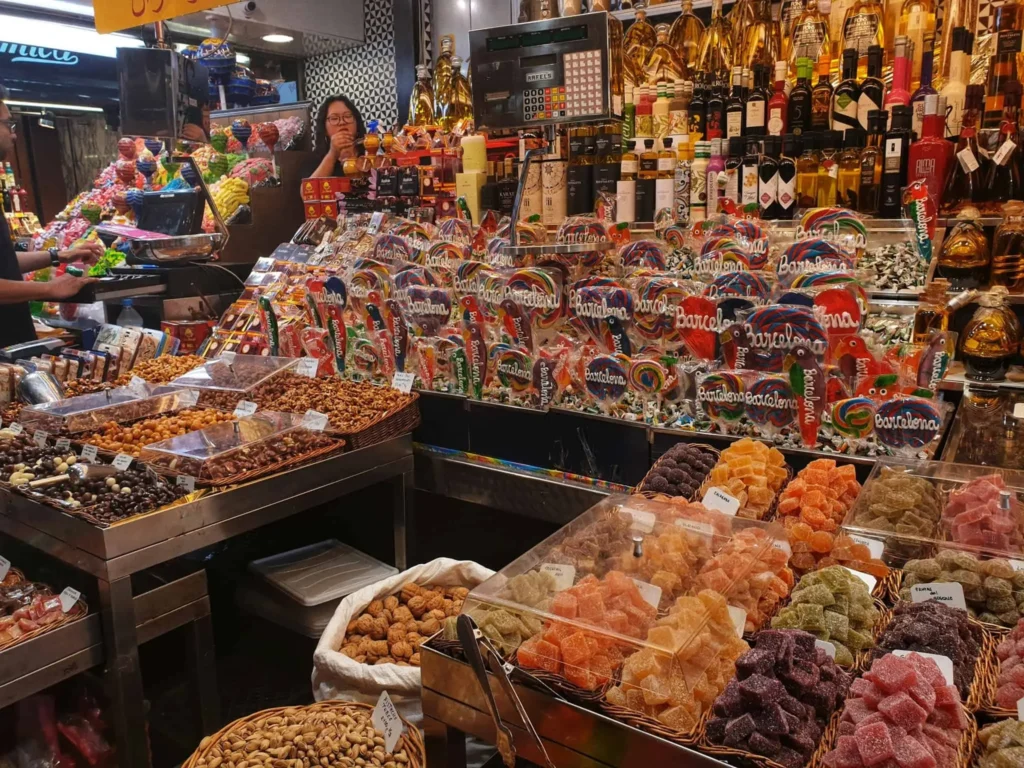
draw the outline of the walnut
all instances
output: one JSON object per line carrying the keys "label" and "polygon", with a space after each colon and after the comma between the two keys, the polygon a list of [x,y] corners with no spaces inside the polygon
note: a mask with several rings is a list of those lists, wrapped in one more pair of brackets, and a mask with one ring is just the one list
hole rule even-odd
{"label": "walnut", "polygon": [[344,655],[350,658],[354,658],[359,655],[359,646],[355,644],[351,644],[341,647],[340,652]]}
{"label": "walnut", "polygon": [[386,656],[378,659],[374,664],[375,665],[388,664],[392,664],[396,661],[390,656]]}
{"label": "walnut", "polygon": [[400,606],[393,610],[393,622],[408,623],[413,622],[414,616],[407,606]]}
{"label": "walnut", "polygon": [[364,613],[357,620],[357,630],[359,634],[366,635],[370,633],[374,625],[374,618],[368,614]]}
{"label": "walnut", "polygon": [[441,625],[439,621],[435,618],[429,618],[422,621],[418,625],[418,629],[419,633],[425,636],[430,636],[440,631]]}
{"label": "walnut", "polygon": [[406,637],[406,641],[415,648],[416,648],[426,640],[426,637],[416,632],[409,632]]}
{"label": "walnut", "polygon": [[413,653],[413,648],[408,642],[400,642],[394,644],[391,648],[391,653],[397,658],[409,658]]}
{"label": "walnut", "polygon": [[371,665],[375,665],[379,657],[371,654],[366,654],[364,663]]}
{"label": "walnut", "polygon": [[373,620],[373,625],[369,634],[373,640],[382,640],[387,636],[388,622],[383,618],[378,618]]}
{"label": "walnut", "polygon": [[366,663],[367,659],[367,657],[364,653],[353,658],[354,661],[361,663]]}
{"label": "walnut", "polygon": [[412,615],[418,619],[422,616],[427,609],[425,599],[420,596],[413,596],[408,602],[408,609],[411,611]]}
{"label": "walnut", "polygon": [[410,664],[415,667],[420,667],[420,654],[418,651],[417,653],[413,653],[409,660]]}
{"label": "walnut", "polygon": [[441,610],[445,611],[446,617],[453,615],[452,610],[453,602],[451,599],[445,598],[442,603]]}
{"label": "walnut", "polygon": [[424,595],[427,605],[427,610],[442,610],[444,598],[440,594],[432,593],[428,596]]}
{"label": "walnut", "polygon": [[387,642],[383,640],[378,641],[372,641],[369,649],[369,653],[378,657],[388,656],[389,650]]}
{"label": "walnut", "polygon": [[415,596],[419,594],[421,590],[420,586],[414,583],[410,582],[402,586],[401,591],[400,589],[401,600],[407,603]]}
{"label": "walnut", "polygon": [[347,643],[358,644],[366,635],[358,634],[352,634],[347,637]]}
{"label": "walnut", "polygon": [[385,598],[383,602],[385,610],[394,611],[400,604],[398,597],[392,595]]}
{"label": "walnut", "polygon": [[390,624],[394,622],[392,611],[386,608],[382,612],[379,618],[383,618]]}
{"label": "walnut", "polygon": [[405,624],[401,623],[395,623],[388,628],[387,635],[387,639],[389,643],[392,643],[404,640],[407,630]]}
{"label": "walnut", "polygon": [[352,619],[349,623],[346,629],[346,634],[353,634],[357,632],[357,619]]}
{"label": "walnut", "polygon": [[469,593],[469,589],[465,587],[454,587],[450,589],[450,593],[453,599],[458,599],[463,600],[467,597]]}
{"label": "walnut", "polygon": [[428,618],[436,618],[439,622],[444,620],[447,617],[443,610],[439,609],[434,609],[429,611],[429,613],[425,614],[421,617],[424,620]]}
{"label": "walnut", "polygon": [[461,613],[463,608],[464,600],[460,599],[453,599],[453,611],[452,615],[457,615]]}
{"label": "walnut", "polygon": [[378,599],[379,600],[373,600],[367,607],[366,612],[375,618],[379,617],[382,613],[384,608],[383,601]]}
{"label": "walnut", "polygon": [[400,667],[409,667],[411,666],[408,662],[400,660],[396,662],[396,665]]}
{"label": "walnut", "polygon": [[372,647],[374,641],[367,637],[365,637],[358,645],[360,653],[363,654],[368,654]]}

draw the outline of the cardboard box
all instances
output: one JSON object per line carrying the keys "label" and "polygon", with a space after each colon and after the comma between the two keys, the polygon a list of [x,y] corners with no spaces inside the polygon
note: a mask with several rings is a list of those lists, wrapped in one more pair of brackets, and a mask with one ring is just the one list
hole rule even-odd
{"label": "cardboard box", "polygon": [[322,215],[334,219],[338,219],[338,204],[336,200],[333,199],[321,201],[321,205]]}
{"label": "cardboard box", "polygon": [[316,201],[320,199],[319,186],[319,179],[312,178],[302,179],[301,186],[301,197],[304,202],[312,201]]}
{"label": "cardboard box", "polygon": [[308,220],[319,218],[322,214],[322,203],[318,201],[308,201],[304,203],[305,218]]}

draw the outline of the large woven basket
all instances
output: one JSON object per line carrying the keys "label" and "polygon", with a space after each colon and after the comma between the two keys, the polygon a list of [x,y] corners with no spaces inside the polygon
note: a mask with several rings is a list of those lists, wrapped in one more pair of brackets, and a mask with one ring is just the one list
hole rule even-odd
{"label": "large woven basket", "polygon": [[[663,495],[656,492],[644,489],[648,482],[653,478],[655,470],[661,465],[666,455],[663,455],[655,462],[634,489],[634,493],[640,494],[647,498],[653,499]],[[710,453],[713,456],[716,464],[721,454],[721,451],[709,445],[702,443],[689,443],[704,452]],[[692,498],[687,498],[686,501],[700,501],[698,488],[698,493]],[[707,476],[706,474],[700,483],[702,485]]]}
{"label": "large woven basket", "polygon": [[[715,756],[728,758],[730,763],[734,763],[748,768],[784,768],[781,764],[765,756],[714,743],[707,737],[706,728],[708,717],[702,722],[698,737],[699,750]],[[808,761],[807,766],[814,766],[819,763],[836,739],[842,710],[834,712],[825,728],[817,748]]]}
{"label": "large woven basket", "polygon": [[[198,749],[182,764],[181,768],[233,768],[241,763],[251,766],[264,765],[264,752],[257,748],[246,753],[246,743],[253,741],[252,735],[255,730],[272,731],[281,725],[285,717],[299,714],[308,718],[320,714],[351,715],[358,711],[369,712],[375,707],[363,703],[332,700],[302,707],[274,708],[261,711],[232,722],[216,733],[203,739]],[[406,768],[425,768],[426,760],[422,736],[419,730],[403,718],[404,731],[395,748],[396,754],[404,750],[408,760],[399,764]],[[309,760],[311,765],[319,765],[331,768],[345,764],[340,759],[332,760],[327,756],[327,762]],[[297,761],[302,766],[303,760],[295,758],[271,758],[271,765],[291,765]],[[232,759],[231,755],[237,752],[239,759]],[[367,759],[366,766],[372,765]]]}
{"label": "large woven basket", "polygon": [[384,413],[367,426],[355,432],[347,432],[332,430],[332,434],[342,437],[352,450],[356,450],[389,440],[396,437],[412,432],[420,423],[420,413],[418,405],[419,394],[413,391],[410,402]]}

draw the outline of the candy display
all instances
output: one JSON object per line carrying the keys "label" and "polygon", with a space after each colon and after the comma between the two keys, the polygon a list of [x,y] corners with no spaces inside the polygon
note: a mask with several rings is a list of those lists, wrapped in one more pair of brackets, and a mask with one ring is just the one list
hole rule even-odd
{"label": "candy display", "polygon": [[901,242],[868,249],[858,261],[857,268],[871,270],[871,287],[878,291],[894,292],[898,291],[919,290],[924,286],[927,274],[927,265],[920,257],[911,243]]}
{"label": "candy display", "polygon": [[996,654],[998,662],[996,686],[994,692],[994,702],[997,707],[1015,711],[1018,702],[1024,695],[1024,643],[1020,643],[1024,636],[1024,620],[1019,620],[1010,633],[1001,639],[996,647]]}
{"label": "candy display", "polygon": [[144,446],[191,432],[197,431],[217,423],[234,420],[232,414],[212,409],[190,409],[171,415],[166,415],[122,425],[115,422],[109,422],[96,432],[76,435],[76,442],[93,445],[104,451],[138,456]]}
{"label": "candy display", "polygon": [[77,462],[80,458],[66,449],[60,449],[49,444],[38,445],[26,431],[17,436],[5,430],[0,435],[0,481],[14,486],[21,485],[30,481],[66,472],[67,468]]}
{"label": "candy display", "polygon": [[981,755],[978,759],[977,765],[981,768],[1012,768],[1019,765],[1024,754],[1024,723],[1017,720],[1002,720],[987,725],[979,730],[978,739],[982,747]]}
{"label": "candy display", "polygon": [[0,649],[4,649],[16,643],[25,641],[41,633],[74,619],[80,618],[86,614],[85,604],[77,600],[65,612],[56,592],[46,584],[26,580],[20,571],[11,568],[0,583]]}
{"label": "candy display", "polygon": [[938,489],[931,481],[912,473],[907,467],[882,465],[880,472],[865,485],[852,510],[849,523],[859,529],[876,532],[892,532],[916,539],[937,539],[943,506]]}
{"label": "candy display", "polygon": [[715,463],[717,453],[702,446],[684,443],[680,443],[671,447],[654,465],[637,490],[642,492],[673,497],[693,498]]}
{"label": "candy display", "polygon": [[816,645],[813,634],[794,630],[763,630],[752,637],[752,649],[736,660],[736,677],[730,681],[713,705],[713,717],[707,722],[706,735],[709,742],[766,757],[787,768],[798,768],[808,762],[815,751],[834,712],[842,706],[850,681],[848,675]]}
{"label": "candy display", "polygon": [[995,474],[977,478],[951,493],[942,514],[942,520],[953,542],[1006,552],[1019,552],[1024,544],[1024,514],[1015,492],[1008,489],[1001,475]]}
{"label": "candy display", "polygon": [[205,359],[196,355],[165,355],[137,363],[129,371],[114,383],[118,386],[127,386],[130,382],[132,377],[137,377],[147,382],[157,384],[166,384],[206,363]]}
{"label": "candy display", "polygon": [[762,443],[745,438],[731,445],[721,452],[719,459],[708,475],[701,488],[701,496],[705,498],[709,490],[713,488],[732,497],[739,504],[737,513],[740,517],[762,519],[774,503],[779,491],[790,475],[781,452]]}

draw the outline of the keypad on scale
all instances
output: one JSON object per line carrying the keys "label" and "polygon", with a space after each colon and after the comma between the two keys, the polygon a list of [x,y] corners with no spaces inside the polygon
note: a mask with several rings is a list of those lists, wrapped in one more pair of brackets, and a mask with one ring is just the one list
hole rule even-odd
{"label": "keypad on scale", "polygon": [[566,89],[563,85],[545,88],[527,89],[524,92],[524,104],[523,111],[526,121],[552,119],[567,116],[566,101]]}
{"label": "keypad on scale", "polygon": [[598,49],[564,54],[565,79],[567,88],[567,110],[570,117],[603,113],[603,82],[601,53]]}

